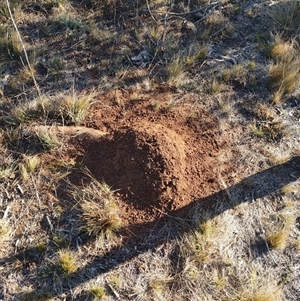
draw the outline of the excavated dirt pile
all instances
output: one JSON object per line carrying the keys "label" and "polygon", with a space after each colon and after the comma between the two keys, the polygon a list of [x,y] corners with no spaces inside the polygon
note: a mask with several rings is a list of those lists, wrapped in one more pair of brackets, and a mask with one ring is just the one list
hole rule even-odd
{"label": "excavated dirt pile", "polygon": [[117,130],[112,134],[94,143],[89,149],[88,159],[86,163],[90,171],[99,179],[103,178],[103,180],[111,185],[115,188],[120,190],[121,194],[137,209],[150,209],[150,211],[166,208],[170,210],[174,209],[177,205],[174,196],[179,196],[187,193],[188,187],[185,176],[186,162],[185,143],[180,136],[173,131],[161,125],[152,124],[147,124],[133,126]]}
{"label": "excavated dirt pile", "polygon": [[119,119],[118,112],[110,111],[104,112],[103,107],[92,116],[93,127],[101,130],[105,127],[108,134],[98,137],[84,135],[76,141],[82,146],[84,155],[84,163],[97,180],[104,181],[117,191],[120,197],[119,205],[123,218],[130,223],[136,223],[150,221],[189,204],[219,190],[218,176],[225,171],[218,160],[218,155],[225,150],[226,144],[220,132],[217,121],[213,119],[206,113],[202,113],[197,117],[189,117],[185,108],[176,108],[169,112],[158,112],[137,104],[131,115],[127,118]]}

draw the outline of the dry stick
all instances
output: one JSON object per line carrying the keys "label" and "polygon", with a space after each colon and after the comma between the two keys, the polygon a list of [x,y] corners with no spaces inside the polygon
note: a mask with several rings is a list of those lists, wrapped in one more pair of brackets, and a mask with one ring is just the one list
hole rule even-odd
{"label": "dry stick", "polygon": [[196,9],[192,11],[179,13],[180,12],[169,12],[170,15],[182,16],[192,14],[194,14],[198,12],[204,10],[202,9],[207,9],[208,7],[213,6],[211,9],[215,9],[216,7],[220,5],[220,2],[216,1],[218,2],[214,2],[210,4],[206,7],[201,7],[203,8]]}
{"label": "dry stick", "polygon": [[218,5],[217,5],[213,7],[212,7],[210,11],[208,11],[208,13],[201,18],[195,22],[193,23],[196,24],[197,24],[208,18],[214,11],[215,9]]}
{"label": "dry stick", "polygon": [[[34,82],[34,84],[38,94],[38,96],[41,100],[41,92],[34,75],[32,70],[33,70],[29,61],[29,60],[26,49],[19,31],[15,21],[13,17],[13,16],[12,12],[10,8],[9,2],[10,1],[6,0],[6,2],[10,17],[12,21],[14,27],[16,31],[21,44],[23,49],[26,60],[26,62],[29,68],[30,74]],[[24,66],[24,63],[22,62],[23,63]],[[22,58],[21,60],[22,61]]]}
{"label": "dry stick", "polygon": [[155,17],[154,17],[150,8],[149,2],[150,1],[146,0],[147,7],[151,17],[156,23],[157,21]]}
{"label": "dry stick", "polygon": [[222,28],[210,35],[210,38],[216,35],[222,31],[224,30],[222,29],[225,29],[229,24],[229,22],[225,24]]}

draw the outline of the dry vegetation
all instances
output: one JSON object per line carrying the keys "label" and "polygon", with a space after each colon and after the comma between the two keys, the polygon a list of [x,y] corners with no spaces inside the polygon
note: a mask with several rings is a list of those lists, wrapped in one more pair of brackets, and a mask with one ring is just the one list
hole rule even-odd
{"label": "dry vegetation", "polygon": [[[259,0],[234,1],[228,0],[213,1],[203,0],[180,1],[90,0],[42,0],[8,1],[0,0],[0,274],[0,300],[190,300],[259,301],[300,300],[300,184],[299,180],[300,130],[300,2],[296,0],[277,1]],[[216,164],[234,164],[234,171],[225,178],[216,173],[214,181],[219,183],[221,192],[207,197],[215,204],[209,207],[200,202],[184,217],[171,216],[169,220],[159,220],[139,231],[122,220],[118,206],[119,193],[101,179],[96,179],[85,167],[85,153],[78,159],[73,148],[67,148],[69,139],[77,136],[83,127],[93,128],[93,109],[106,106],[105,93],[115,93],[111,111],[121,110],[120,124],[130,113],[130,108],[143,100],[145,94],[153,95],[147,106],[159,114],[188,103],[192,119],[200,108],[213,114],[219,121],[220,131],[225,132],[231,148],[230,154],[222,150]],[[160,92],[167,92],[163,100],[156,98]],[[123,100],[127,94],[128,104]]]}

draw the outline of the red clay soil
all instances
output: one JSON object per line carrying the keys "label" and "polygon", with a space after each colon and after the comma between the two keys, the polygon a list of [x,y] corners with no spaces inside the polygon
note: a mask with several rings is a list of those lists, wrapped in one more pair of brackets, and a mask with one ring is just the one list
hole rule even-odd
{"label": "red clay soil", "polygon": [[217,121],[209,114],[197,109],[191,110],[191,105],[186,104],[172,108],[164,107],[166,93],[155,95],[155,100],[160,102],[161,108],[157,109],[151,101],[153,95],[145,95],[134,101],[122,94],[121,105],[115,104],[115,94],[111,93],[101,96],[101,103],[94,107],[87,126],[107,132],[105,136],[95,137],[86,133],[78,136],[72,140],[75,147],[83,153],[78,160],[84,159],[84,164],[98,181],[104,181],[117,191],[120,197],[119,205],[122,217],[130,224],[152,221],[172,211],[183,207],[196,200],[209,195],[219,190],[218,176],[228,170],[227,166],[221,166],[217,157],[222,152],[226,151],[226,138],[221,132]]}

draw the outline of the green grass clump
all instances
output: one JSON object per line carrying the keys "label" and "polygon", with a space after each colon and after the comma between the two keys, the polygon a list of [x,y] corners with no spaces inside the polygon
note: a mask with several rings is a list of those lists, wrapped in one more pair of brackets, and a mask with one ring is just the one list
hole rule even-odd
{"label": "green grass clump", "polygon": [[104,287],[98,286],[92,286],[89,290],[89,291],[93,297],[98,299],[101,300],[106,297],[106,289]]}
{"label": "green grass clump", "polygon": [[9,229],[7,225],[4,220],[0,219],[0,241],[6,238],[9,233]]}
{"label": "green grass clump", "polygon": [[42,130],[38,132],[37,135],[42,145],[45,149],[50,150],[58,147],[61,146],[61,142],[57,136],[57,135],[48,132],[43,130]]}
{"label": "green grass clump", "polygon": [[277,142],[281,140],[284,136],[288,134],[288,133],[284,125],[279,121],[273,120],[275,121],[269,121],[263,122],[256,124],[251,124],[250,127],[251,131],[255,134],[256,137],[267,140],[268,141],[273,141]]}
{"label": "green grass clump", "polygon": [[24,180],[28,180],[30,175],[31,174],[36,170],[40,162],[40,160],[38,156],[36,155],[32,155],[34,156],[25,156],[23,160],[24,161],[19,164],[19,169],[21,176]]}
{"label": "green grass clump", "polygon": [[63,271],[64,274],[69,275],[73,273],[77,270],[77,264],[76,257],[74,253],[69,251],[70,250],[63,250],[59,252],[59,260],[58,264],[59,268]]}

